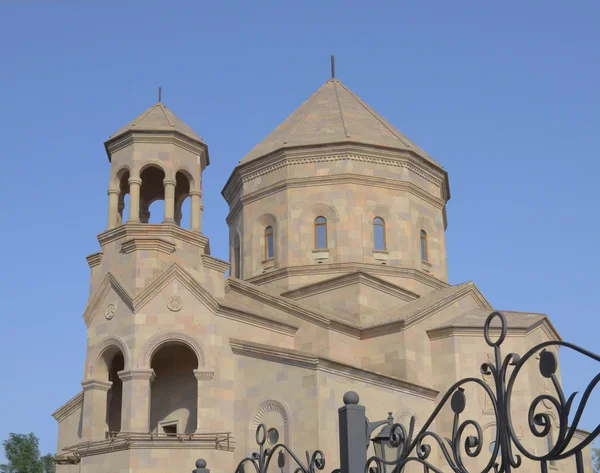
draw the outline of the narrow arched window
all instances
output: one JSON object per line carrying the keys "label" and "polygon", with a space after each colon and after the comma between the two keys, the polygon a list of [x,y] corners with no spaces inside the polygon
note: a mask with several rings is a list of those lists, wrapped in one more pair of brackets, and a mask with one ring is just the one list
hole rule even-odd
{"label": "narrow arched window", "polygon": [[239,240],[237,236],[236,237],[234,241],[234,274],[237,279],[241,278],[241,253]]}
{"label": "narrow arched window", "polygon": [[267,226],[264,233],[265,255],[265,259],[269,259],[274,257],[274,253],[273,228],[272,226]]}
{"label": "narrow arched window", "polygon": [[386,249],[386,239],[385,222],[381,217],[376,217],[373,221],[373,232],[374,246],[374,250],[385,251]]}
{"label": "narrow arched window", "polygon": [[427,233],[423,230],[421,230],[420,235],[420,239],[421,257],[422,261],[428,261],[428,257],[427,238]]}
{"label": "narrow arched window", "polygon": [[328,247],[327,242],[327,221],[324,217],[320,216],[315,219],[314,238],[315,249],[325,249]]}

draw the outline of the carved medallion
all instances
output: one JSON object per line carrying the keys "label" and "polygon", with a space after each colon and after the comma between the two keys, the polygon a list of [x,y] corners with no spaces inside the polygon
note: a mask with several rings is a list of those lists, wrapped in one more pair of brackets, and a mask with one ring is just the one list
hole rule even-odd
{"label": "carved medallion", "polygon": [[110,304],[106,307],[105,312],[105,316],[107,320],[111,320],[115,315],[116,311],[115,305],[114,304]]}
{"label": "carved medallion", "polygon": [[168,309],[174,312],[180,311],[183,306],[183,302],[180,296],[175,295],[168,297],[167,305]]}

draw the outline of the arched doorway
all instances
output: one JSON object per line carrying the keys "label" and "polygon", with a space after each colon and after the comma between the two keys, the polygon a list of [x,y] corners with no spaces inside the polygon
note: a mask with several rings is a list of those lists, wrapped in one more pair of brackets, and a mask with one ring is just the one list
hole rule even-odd
{"label": "arched doorway", "polygon": [[185,433],[195,433],[197,425],[198,382],[193,371],[198,368],[198,360],[194,351],[185,344],[177,342],[163,344],[153,355],[151,361],[151,367],[154,371],[155,377],[151,387],[150,428],[151,432],[162,433],[173,435]]}

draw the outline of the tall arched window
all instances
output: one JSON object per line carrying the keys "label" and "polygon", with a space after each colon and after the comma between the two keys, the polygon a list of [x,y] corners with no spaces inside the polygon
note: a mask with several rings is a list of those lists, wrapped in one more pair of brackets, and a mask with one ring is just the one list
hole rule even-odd
{"label": "tall arched window", "polygon": [[328,247],[327,240],[327,221],[324,217],[320,216],[314,220],[315,227],[314,230],[314,243],[316,249],[325,249]]}
{"label": "tall arched window", "polygon": [[421,257],[422,261],[428,261],[428,257],[427,238],[427,233],[423,230],[421,230],[420,235],[420,239]]}
{"label": "tall arched window", "polygon": [[236,235],[234,239],[234,274],[236,278],[241,278],[241,253],[239,237]]}
{"label": "tall arched window", "polygon": [[265,254],[265,259],[269,259],[274,257],[274,252],[273,229],[272,225],[265,228],[264,236]]}
{"label": "tall arched window", "polygon": [[384,251],[386,250],[386,240],[385,221],[380,217],[375,217],[373,221],[373,228],[374,248],[375,250]]}

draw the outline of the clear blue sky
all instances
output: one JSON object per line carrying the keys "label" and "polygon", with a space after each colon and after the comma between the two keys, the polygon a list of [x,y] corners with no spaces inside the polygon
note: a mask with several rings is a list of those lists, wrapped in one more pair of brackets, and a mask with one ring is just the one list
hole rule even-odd
{"label": "clear blue sky", "polygon": [[[447,168],[453,195],[448,207],[447,244],[451,283],[473,280],[496,308],[547,313],[564,338],[599,352],[600,311],[597,304],[600,232],[598,205],[600,98],[600,3],[591,1],[409,2],[317,1],[296,2],[165,2],[143,1],[113,2],[0,2],[0,122],[3,204],[1,242],[3,251],[1,357],[4,366],[0,384],[0,441],[12,431],[37,433],[44,453],[56,448],[56,424],[49,414],[81,389],[87,333],[81,316],[89,293],[89,270],[84,256],[100,250],[96,235],[105,229],[109,164],[102,144],[110,134],[154,103],[161,84],[164,102],[209,143],[212,163],[204,175],[204,227],[214,255],[227,260],[227,206],[219,193],[237,161],[329,78],[329,54],[336,53],[337,77]],[[591,378],[572,355],[562,358],[566,391],[580,388]],[[600,421],[600,401],[587,412],[584,427],[590,428]]]}

